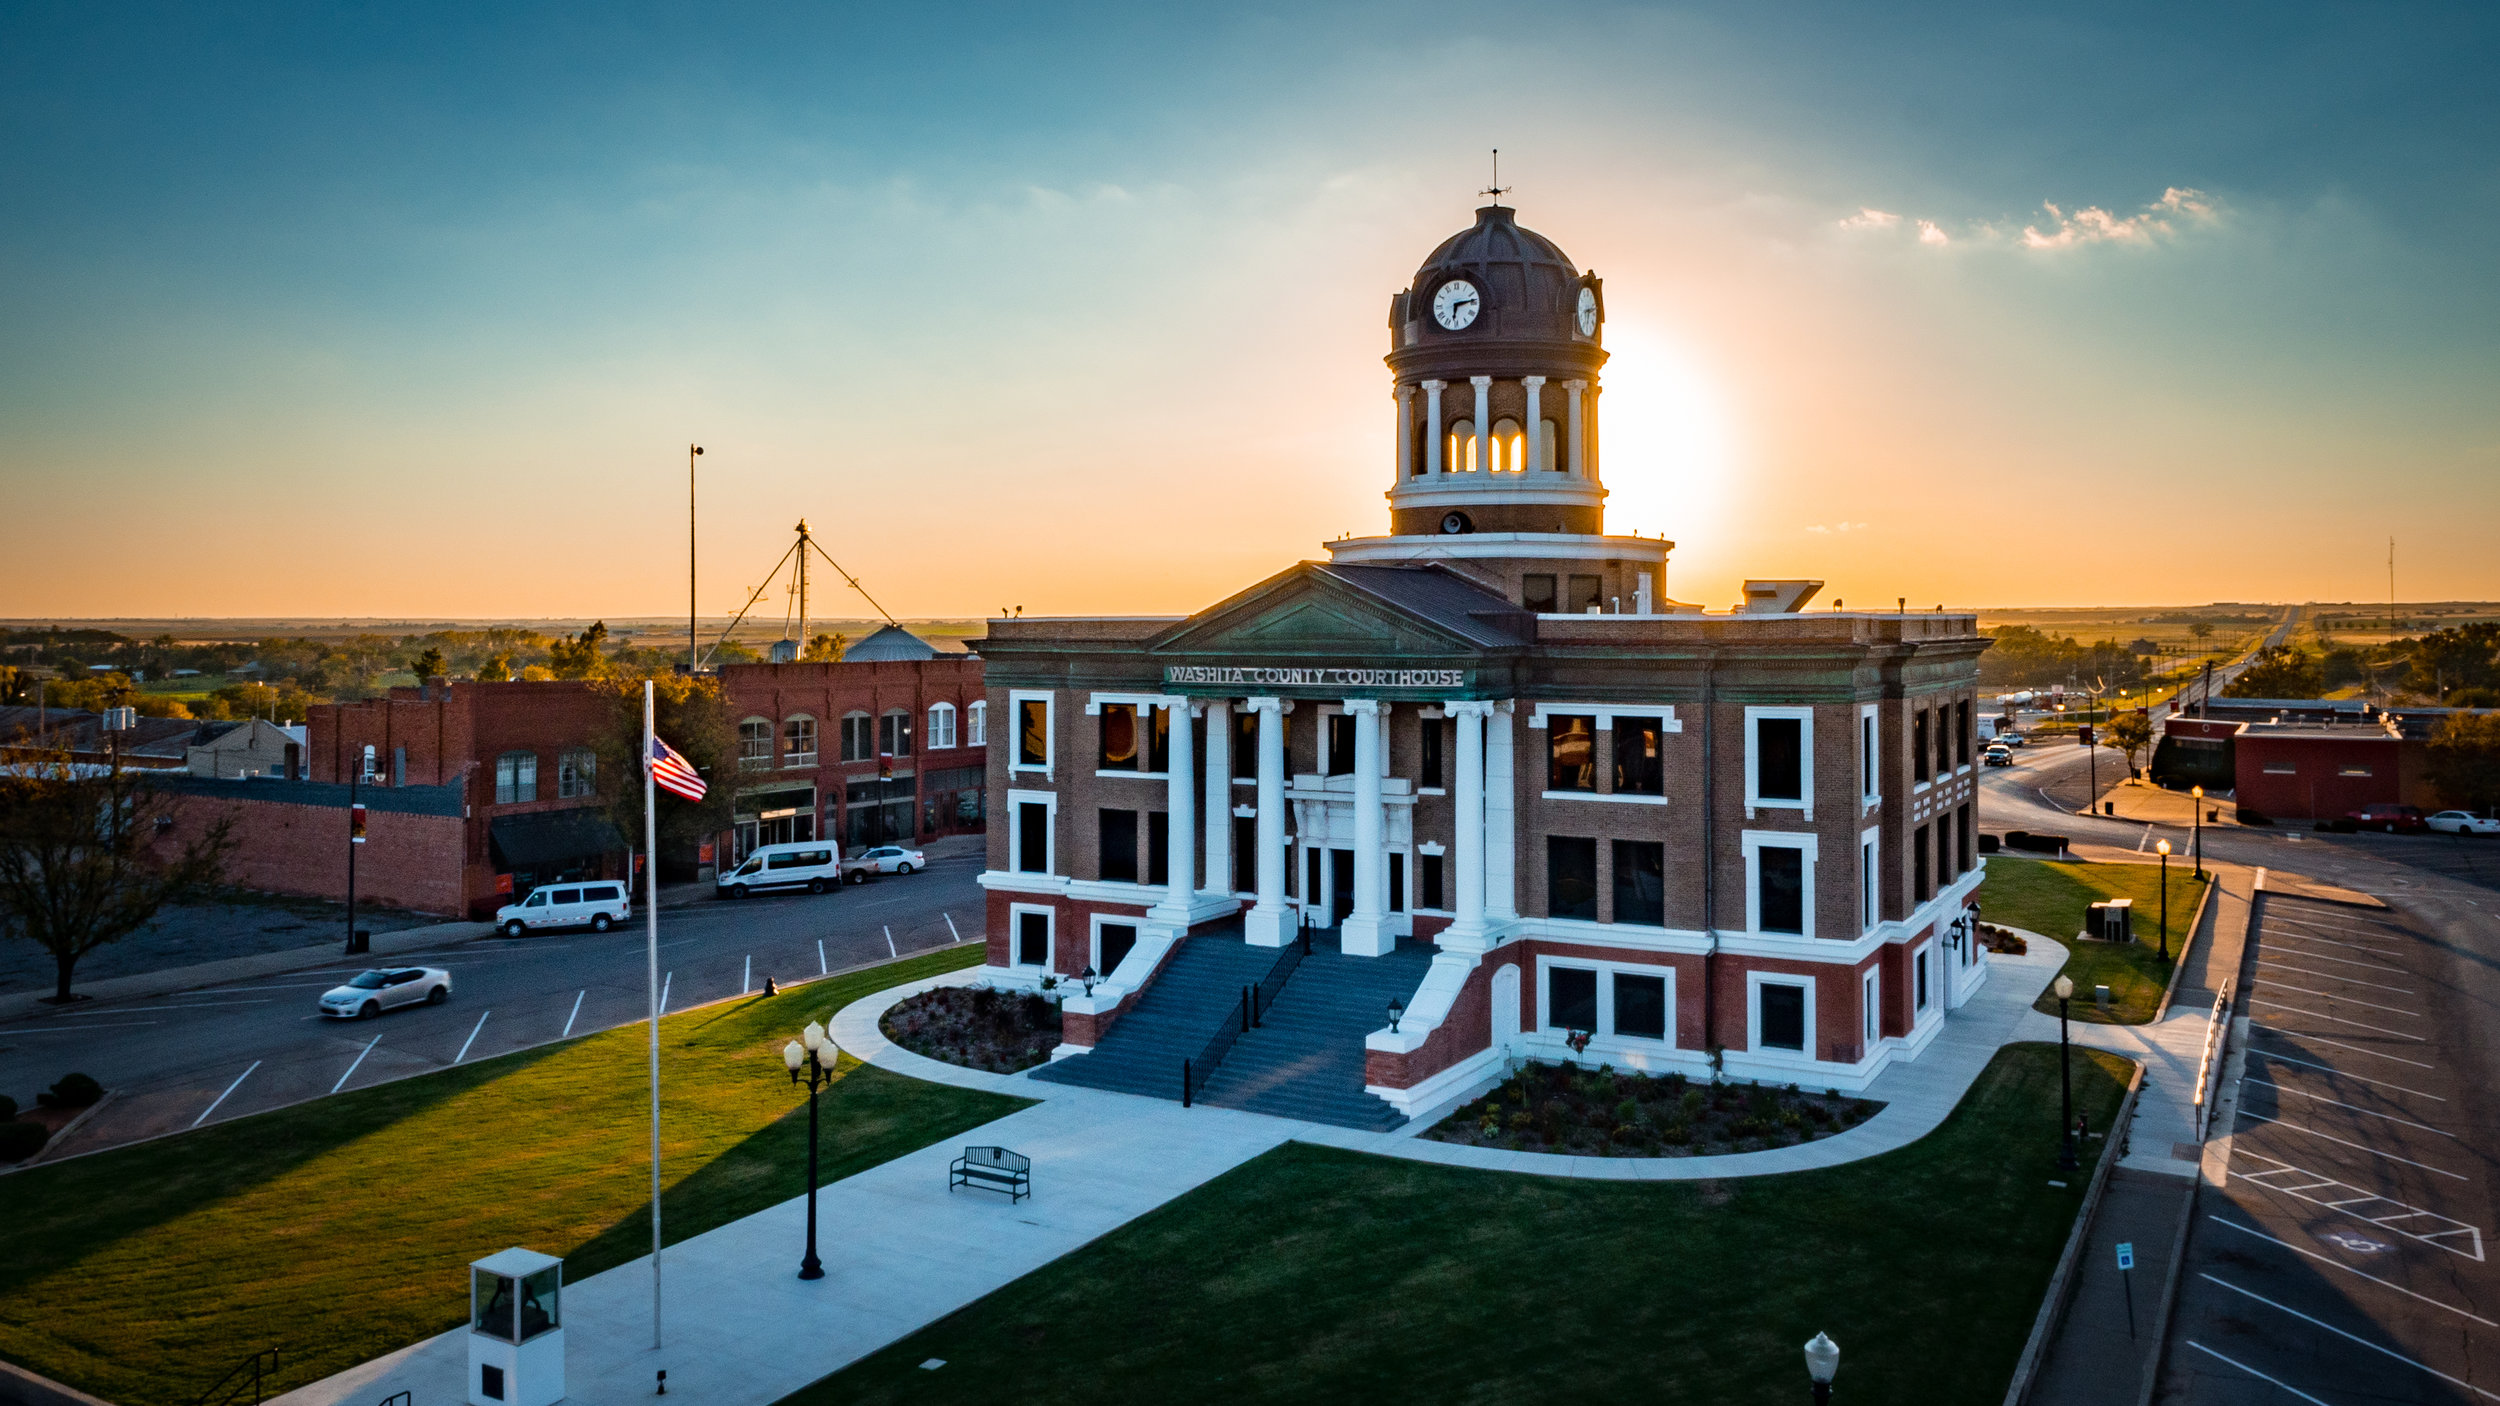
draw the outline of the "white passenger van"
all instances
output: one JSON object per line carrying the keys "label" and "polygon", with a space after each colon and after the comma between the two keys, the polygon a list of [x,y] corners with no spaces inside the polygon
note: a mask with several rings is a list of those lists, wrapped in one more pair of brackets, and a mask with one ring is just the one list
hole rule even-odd
{"label": "white passenger van", "polygon": [[607,932],[611,926],[628,921],[631,915],[630,897],[622,879],[547,884],[536,888],[522,901],[498,909],[494,920],[507,937],[519,938],[529,931],[571,926],[587,926],[597,932]]}
{"label": "white passenger van", "polygon": [[815,894],[841,887],[846,867],[857,868],[857,860],[845,866],[837,843],[822,840],[758,846],[736,869],[721,874],[716,882],[716,895],[723,898],[745,898],[754,890],[802,887]]}

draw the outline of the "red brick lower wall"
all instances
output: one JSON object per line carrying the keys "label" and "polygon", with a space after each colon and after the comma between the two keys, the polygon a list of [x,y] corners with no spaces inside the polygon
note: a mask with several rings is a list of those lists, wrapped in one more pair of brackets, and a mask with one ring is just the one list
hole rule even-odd
{"label": "red brick lower wall", "polygon": [[[347,812],[341,808],[270,802],[250,799],[184,795],[173,801],[174,827],[158,838],[159,848],[170,851],[201,835],[219,814],[231,817],[234,846],[226,861],[226,882],[242,889],[342,901],[346,897],[349,843]],[[359,901],[428,913],[458,915],[464,910],[463,819],[368,809],[367,843],[356,849],[356,880]]]}
{"label": "red brick lower wall", "polygon": [[1092,918],[1096,913],[1143,925],[1146,906],[1074,901],[1051,895],[1021,894],[992,890],[986,894],[986,957],[990,966],[1013,966],[1013,940],[1012,907],[1047,908],[1053,911],[1053,971],[1063,977],[1075,977],[1090,964]]}

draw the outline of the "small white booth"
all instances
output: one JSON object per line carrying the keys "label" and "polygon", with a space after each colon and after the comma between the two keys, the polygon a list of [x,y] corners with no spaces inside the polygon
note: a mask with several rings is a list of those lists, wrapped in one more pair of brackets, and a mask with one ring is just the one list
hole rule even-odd
{"label": "small white booth", "polygon": [[471,1406],[547,1406],[565,1397],[564,1348],[560,1309],[562,1261],[558,1258],[516,1247],[472,1263],[472,1301],[467,1400]]}

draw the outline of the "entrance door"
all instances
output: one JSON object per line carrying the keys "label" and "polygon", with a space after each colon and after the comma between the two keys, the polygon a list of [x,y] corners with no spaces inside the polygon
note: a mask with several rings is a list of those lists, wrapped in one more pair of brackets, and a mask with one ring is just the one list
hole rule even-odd
{"label": "entrance door", "polygon": [[1331,849],[1329,853],[1330,873],[1333,889],[1330,906],[1332,922],[1340,923],[1354,910],[1354,853],[1348,849]]}

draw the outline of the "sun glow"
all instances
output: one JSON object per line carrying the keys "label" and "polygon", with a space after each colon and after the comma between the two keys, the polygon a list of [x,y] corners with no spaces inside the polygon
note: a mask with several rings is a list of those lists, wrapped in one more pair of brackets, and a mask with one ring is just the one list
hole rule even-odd
{"label": "sun glow", "polygon": [[1609,323],[1600,433],[1601,475],[1608,491],[1607,520],[1609,532],[1662,533],[1707,558],[1718,555],[1711,544],[1728,530],[1729,502],[1740,458],[1732,399],[1696,352],[1659,327],[1630,320]]}

